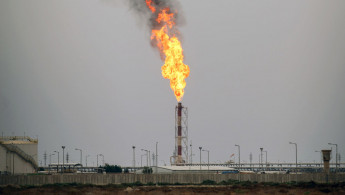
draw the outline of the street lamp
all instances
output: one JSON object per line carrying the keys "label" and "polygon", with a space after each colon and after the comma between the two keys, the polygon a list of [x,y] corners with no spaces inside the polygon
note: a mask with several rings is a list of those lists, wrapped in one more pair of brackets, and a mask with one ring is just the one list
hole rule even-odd
{"label": "street lamp", "polygon": [[65,146],[62,146],[63,152],[63,166],[62,171],[64,174],[64,152]]}
{"label": "street lamp", "polygon": [[296,148],[296,174],[297,172],[297,143],[289,142],[289,144],[294,144]]}
{"label": "street lamp", "polygon": [[262,151],[265,152],[266,161],[265,165],[266,163],[266,168],[267,166],[267,151]]}
{"label": "street lamp", "polygon": [[58,164],[57,173],[59,169],[59,152],[57,151],[53,151],[56,153],[58,153]]}
{"label": "street lamp", "polygon": [[199,147],[200,153],[200,171],[201,169],[201,153],[202,147]]}
{"label": "street lamp", "polygon": [[337,144],[329,143],[327,144],[331,145],[335,145],[336,147],[336,171],[334,172],[337,172],[338,160],[338,151]]}
{"label": "street lamp", "polygon": [[133,146],[132,145],[133,153],[133,168],[135,172],[135,148],[137,147]]}
{"label": "street lamp", "polygon": [[260,152],[261,165],[262,169],[263,167],[263,162],[262,164],[263,159],[262,161],[262,156],[263,148],[260,148],[261,154]]}
{"label": "street lamp", "polygon": [[193,157],[192,150],[192,144],[190,144],[191,153],[190,160],[191,164],[193,164],[192,161],[192,155]]}
{"label": "street lamp", "polygon": [[87,158],[91,155],[86,155],[85,158],[86,164],[86,168],[88,166],[87,163]]}
{"label": "street lamp", "polygon": [[209,150],[204,149],[201,151],[206,151],[208,154],[208,172],[209,170]]}
{"label": "street lamp", "polygon": [[239,161],[239,169],[241,165],[240,162],[240,145],[235,144],[236,147],[237,145],[238,149]]}
{"label": "street lamp", "polygon": [[75,148],[75,150],[79,150],[80,152],[80,163],[82,167],[82,149]]}
{"label": "street lamp", "polygon": [[146,158],[147,156],[146,162],[147,160],[147,165],[148,167],[149,155],[149,151],[145,149],[141,149],[141,151],[145,151],[146,153]]}
{"label": "street lamp", "polygon": [[145,156],[146,156],[146,154],[142,154],[141,157],[141,168],[142,166],[142,157]]}
{"label": "street lamp", "polygon": [[158,174],[158,142],[156,142],[156,174]]}
{"label": "street lamp", "polygon": [[56,154],[53,153],[49,155],[50,163],[48,164],[51,164],[51,156]]}

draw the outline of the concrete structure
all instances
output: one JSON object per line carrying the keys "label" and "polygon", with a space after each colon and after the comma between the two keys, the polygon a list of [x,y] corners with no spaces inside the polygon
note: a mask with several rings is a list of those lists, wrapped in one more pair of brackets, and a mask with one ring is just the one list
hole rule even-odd
{"label": "concrete structure", "polygon": [[174,154],[170,159],[170,163],[173,165],[182,165],[186,163],[188,163],[188,108],[183,106],[181,102],[179,102],[175,109],[175,150]]}
{"label": "concrete structure", "polygon": [[[79,174],[67,174],[45,175],[22,175],[8,176],[0,175],[0,185],[39,185],[59,183],[69,183],[92,184],[99,185],[116,184],[140,182],[146,184],[150,182],[153,183],[166,183],[173,184],[177,183],[186,184],[199,184],[206,180],[211,180],[218,183],[222,181],[235,180],[257,182],[276,182],[281,183],[297,181],[302,181],[306,182],[313,181],[319,183],[326,183],[326,174],[322,173],[304,174],[88,174],[83,173]],[[345,174],[328,174],[328,182],[332,183],[335,182],[345,182]]]}
{"label": "concrete structure", "polygon": [[10,136],[8,137],[0,137],[0,174],[12,174],[35,173],[38,168],[37,158],[38,148],[38,139],[33,139],[27,136]]}
{"label": "concrete structure", "polygon": [[322,150],[323,159],[324,163],[324,172],[326,173],[330,173],[330,167],[329,163],[331,158],[330,156],[331,150]]}

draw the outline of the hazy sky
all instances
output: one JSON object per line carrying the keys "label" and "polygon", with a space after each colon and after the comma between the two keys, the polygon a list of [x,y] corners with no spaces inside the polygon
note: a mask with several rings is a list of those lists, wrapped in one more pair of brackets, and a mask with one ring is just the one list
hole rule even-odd
{"label": "hazy sky", "polygon": [[[199,161],[199,145],[210,151],[210,162],[228,161],[232,153],[238,154],[235,144],[241,145],[241,160],[249,162],[249,153],[253,153],[253,161],[258,162],[259,148],[263,147],[268,153],[268,162],[295,162],[295,148],[288,141],[297,142],[299,161],[318,162],[321,158],[315,150],[330,149],[328,142],[337,143],[344,162],[345,154],[345,0],[288,0],[284,1],[268,0],[253,1],[241,0],[180,0],[185,23],[180,29],[186,64],[190,66],[190,74],[182,103],[189,108],[189,137],[193,142],[194,163]],[[138,164],[143,153],[140,149],[155,150],[155,141],[159,142],[159,164],[168,163],[174,148],[174,119],[176,100],[169,86],[169,81],[162,78],[161,73],[162,62],[159,53],[150,46],[150,33],[144,20],[138,18],[134,11],[120,0],[0,0],[0,129],[6,135],[27,135],[39,138],[39,160],[43,161],[44,150],[49,154],[65,145],[72,161],[79,161],[79,152],[75,148],[83,148],[83,155],[89,155],[88,165],[96,164],[96,154],[104,154],[106,162],[113,164],[132,165],[132,145],[136,145],[136,160]],[[207,153],[202,152],[203,161],[207,161]]]}

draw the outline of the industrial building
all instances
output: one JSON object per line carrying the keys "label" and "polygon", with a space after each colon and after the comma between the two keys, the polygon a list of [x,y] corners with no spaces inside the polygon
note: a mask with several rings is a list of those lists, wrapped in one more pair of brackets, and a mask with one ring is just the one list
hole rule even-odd
{"label": "industrial building", "polygon": [[[161,174],[172,173],[216,173],[214,174],[228,173],[232,172],[234,173],[238,172],[238,170],[234,168],[232,168],[221,166],[210,166],[204,165],[200,166],[196,165],[182,166],[176,166],[172,165],[174,166],[165,166],[151,167],[154,174],[155,173]],[[141,174],[143,171],[143,169],[139,169],[135,171],[137,174]],[[156,173],[156,169],[157,167],[157,171]]]}
{"label": "industrial building", "polygon": [[2,136],[0,139],[0,174],[16,174],[33,173],[37,171],[38,167],[37,152],[38,154],[38,139],[33,139],[27,136]]}

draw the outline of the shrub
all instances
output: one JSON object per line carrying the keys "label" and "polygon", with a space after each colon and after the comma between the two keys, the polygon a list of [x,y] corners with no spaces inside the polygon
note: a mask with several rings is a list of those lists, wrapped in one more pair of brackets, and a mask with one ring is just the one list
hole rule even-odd
{"label": "shrub", "polygon": [[205,185],[216,185],[217,183],[215,181],[211,180],[205,180],[200,184]]}

